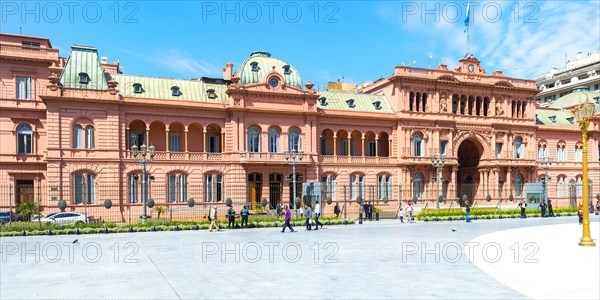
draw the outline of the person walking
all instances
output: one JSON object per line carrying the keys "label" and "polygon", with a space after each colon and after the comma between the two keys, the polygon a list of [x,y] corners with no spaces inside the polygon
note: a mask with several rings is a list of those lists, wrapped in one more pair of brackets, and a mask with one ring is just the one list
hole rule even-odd
{"label": "person walking", "polygon": [[290,223],[291,219],[291,212],[287,205],[285,205],[284,208],[285,212],[284,219],[284,224],[282,229],[281,232],[285,232],[285,229],[288,228],[292,231],[290,232],[294,232],[294,230],[291,225]]}
{"label": "person walking", "polygon": [[402,207],[401,204],[398,208],[398,212],[397,214],[401,223],[404,223],[404,212]]}
{"label": "person walking", "polygon": [[548,216],[551,217],[555,217],[553,210],[553,208],[552,203],[550,199],[548,199]]}
{"label": "person walking", "polygon": [[240,213],[241,217],[241,227],[244,227],[244,225],[247,229],[248,225],[248,218],[249,212],[246,206],[243,206],[243,207]]}
{"label": "person walking", "polygon": [[320,221],[319,223],[319,218],[321,214],[321,206],[319,202],[318,201],[315,205],[314,209],[315,223],[316,227],[315,230],[318,230],[320,225],[322,229],[323,225]]}
{"label": "person walking", "polygon": [[546,208],[547,206],[545,202],[544,204],[543,200],[541,204],[540,202],[540,207],[542,210],[542,218],[543,218],[547,217],[546,212]]}
{"label": "person walking", "polygon": [[600,213],[600,199],[598,199],[596,203],[596,214]]}
{"label": "person walking", "polygon": [[212,232],[213,227],[216,228],[217,231],[220,231],[219,224],[218,226],[217,219],[217,211],[216,207],[210,207],[208,218],[210,222],[211,222],[209,228],[209,232]]}
{"label": "person walking", "polygon": [[520,200],[522,201],[518,204],[518,208],[519,206],[521,211],[521,216],[519,217],[523,218],[526,218],[526,214],[525,210],[527,205],[524,200]]}
{"label": "person walking", "polygon": [[412,223],[412,206],[410,200],[405,207],[405,212],[407,216],[407,223]]}
{"label": "person walking", "polygon": [[334,207],[334,213],[336,218],[339,218],[340,212],[339,204],[337,202]]}
{"label": "person walking", "polygon": [[235,211],[232,206],[228,209],[227,213],[228,217],[228,229],[235,229]]}
{"label": "person walking", "polygon": [[312,226],[311,225],[310,218],[311,220],[312,211],[309,205],[307,204],[305,204],[304,213],[304,215],[306,219],[305,226],[306,224],[306,230],[311,230]]}
{"label": "person walking", "polygon": [[583,222],[583,207],[582,203],[579,203],[578,206],[578,212],[579,224],[581,225]]}
{"label": "person walking", "polygon": [[466,222],[471,222],[471,219],[469,213],[470,215],[470,202],[467,201],[466,203],[465,212],[466,218]]}
{"label": "person walking", "polygon": [[281,203],[277,203],[276,210],[277,216],[280,217],[281,217],[282,211]]}

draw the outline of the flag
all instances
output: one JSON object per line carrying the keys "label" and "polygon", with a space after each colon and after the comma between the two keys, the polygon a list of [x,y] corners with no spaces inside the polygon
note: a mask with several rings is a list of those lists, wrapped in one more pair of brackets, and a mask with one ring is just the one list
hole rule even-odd
{"label": "flag", "polygon": [[467,32],[469,28],[470,16],[470,0],[467,5],[466,12],[466,17],[464,21],[464,27],[465,25],[464,32]]}

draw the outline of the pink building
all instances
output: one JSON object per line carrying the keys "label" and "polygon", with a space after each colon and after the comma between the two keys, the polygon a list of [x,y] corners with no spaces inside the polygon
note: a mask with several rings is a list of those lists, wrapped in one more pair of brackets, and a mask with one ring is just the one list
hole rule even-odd
{"label": "pink building", "polygon": [[[61,58],[48,39],[1,33],[0,43],[2,109],[0,115],[1,152],[0,157],[0,210],[8,209],[28,200],[38,201],[48,211],[57,210],[59,200],[66,200],[70,211],[97,207],[99,215],[110,211],[111,219],[122,221],[129,212],[139,216],[143,186],[139,163],[134,162],[131,147],[152,144],[156,150],[155,160],[147,165],[150,197],[158,204],[186,207],[190,197],[199,205],[233,199],[235,203],[269,201],[272,206],[292,203],[291,183],[285,180],[293,172],[284,155],[284,150],[303,150],[304,156],[297,166],[298,182],[320,182],[334,202],[353,202],[357,197],[376,202],[392,212],[401,200],[417,199],[419,203],[434,205],[438,191],[435,169],[430,158],[439,153],[445,158],[438,192],[445,198],[442,206],[458,205],[464,194],[482,205],[496,205],[500,199],[507,205],[526,197],[525,184],[540,181],[546,172],[537,158],[550,156],[553,162],[549,169],[549,197],[561,206],[569,205],[569,188],[574,186],[578,195],[581,190],[581,133],[569,109],[586,97],[597,102],[598,92],[579,91],[565,96],[546,108],[538,108],[534,97],[539,92],[534,81],[506,77],[498,70],[489,75],[474,56],[464,57],[454,71],[441,64],[435,70],[397,66],[392,75],[351,91],[333,83],[328,91],[316,91],[310,81],[304,81],[294,66],[265,52],[253,52],[237,69],[231,62],[224,65],[222,78],[175,79],[121,74],[118,63],[112,64],[100,59],[96,47],[74,45],[67,59]],[[597,117],[590,127],[588,153],[593,195],[598,192],[600,136]],[[102,208],[106,199],[112,199],[112,209]],[[298,183],[297,194],[301,197],[302,189]]]}

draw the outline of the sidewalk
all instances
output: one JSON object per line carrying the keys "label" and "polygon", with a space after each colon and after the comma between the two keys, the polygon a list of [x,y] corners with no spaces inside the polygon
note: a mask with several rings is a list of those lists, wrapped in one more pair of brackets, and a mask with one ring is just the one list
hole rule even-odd
{"label": "sidewalk", "polygon": [[469,242],[478,243],[477,250],[466,254],[475,265],[490,276],[513,289],[533,299],[600,299],[600,224],[597,220],[590,224],[591,235],[596,243],[596,247],[580,247],[578,243],[582,235],[582,227],[576,223],[545,226],[528,227],[495,232],[479,236]]}

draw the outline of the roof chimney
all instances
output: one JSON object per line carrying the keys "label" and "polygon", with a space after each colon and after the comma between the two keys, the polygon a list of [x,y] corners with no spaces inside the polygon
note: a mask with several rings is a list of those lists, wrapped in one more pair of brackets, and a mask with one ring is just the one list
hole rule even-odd
{"label": "roof chimney", "polygon": [[108,64],[108,61],[107,57],[103,57],[105,56],[101,57],[101,64]]}
{"label": "roof chimney", "polygon": [[232,76],[233,73],[232,72],[234,64],[230,62],[228,62],[223,69],[223,79],[226,80],[230,80]]}

